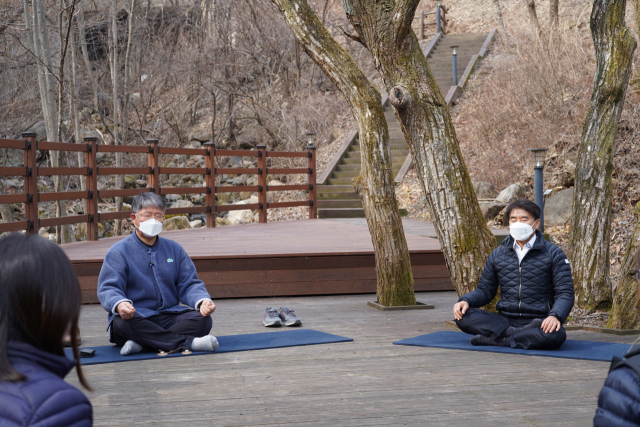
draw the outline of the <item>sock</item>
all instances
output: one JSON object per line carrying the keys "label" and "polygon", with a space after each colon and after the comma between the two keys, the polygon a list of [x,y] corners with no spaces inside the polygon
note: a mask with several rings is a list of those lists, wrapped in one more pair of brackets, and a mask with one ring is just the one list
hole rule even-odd
{"label": "sock", "polygon": [[208,351],[212,352],[216,350],[220,346],[215,336],[207,335],[199,338],[194,338],[191,344],[190,349],[192,351]]}
{"label": "sock", "polygon": [[138,344],[131,340],[128,340],[121,349],[120,352],[121,356],[126,356],[130,354],[138,353],[138,352],[142,351],[142,346]]}

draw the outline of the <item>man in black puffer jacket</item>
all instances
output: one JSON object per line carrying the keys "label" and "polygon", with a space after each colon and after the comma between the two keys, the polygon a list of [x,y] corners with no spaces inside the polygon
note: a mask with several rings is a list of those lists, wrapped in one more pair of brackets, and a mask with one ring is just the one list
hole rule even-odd
{"label": "man in black puffer jacket", "polygon": [[[635,346],[621,359],[615,356],[612,362],[609,373],[598,399],[598,406],[594,420],[594,427],[640,427],[640,346]],[[640,279],[640,250],[636,253],[635,264],[636,279]]]}
{"label": "man in black puffer jacket", "polygon": [[[546,241],[537,229],[540,224],[540,208],[534,203],[523,198],[510,204],[505,211],[510,223],[510,234],[489,257],[476,290],[462,296],[454,306],[454,315],[459,329],[474,336],[469,341],[474,345],[510,346],[525,349],[558,349],[566,339],[566,332],[562,326],[573,307],[574,299],[574,289],[569,262],[563,251],[555,245]],[[499,287],[500,299],[496,306],[498,314],[479,309],[493,300]]]}

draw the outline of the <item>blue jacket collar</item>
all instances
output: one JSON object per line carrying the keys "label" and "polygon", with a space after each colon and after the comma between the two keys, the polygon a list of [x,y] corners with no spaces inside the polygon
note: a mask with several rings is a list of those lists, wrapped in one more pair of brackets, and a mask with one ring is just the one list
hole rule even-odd
{"label": "blue jacket collar", "polygon": [[7,354],[10,361],[13,364],[19,363],[35,365],[39,366],[63,378],[68,374],[75,365],[75,361],[70,359],[65,356],[56,355],[52,353],[44,351],[26,343],[15,341],[8,341],[7,346]]}
{"label": "blue jacket collar", "polygon": [[159,246],[159,242],[161,238],[160,236],[157,236],[154,245],[150,246],[141,241],[136,232],[134,231],[130,236],[131,239],[135,241],[138,246],[142,248],[146,251],[148,251],[151,249],[157,248]]}

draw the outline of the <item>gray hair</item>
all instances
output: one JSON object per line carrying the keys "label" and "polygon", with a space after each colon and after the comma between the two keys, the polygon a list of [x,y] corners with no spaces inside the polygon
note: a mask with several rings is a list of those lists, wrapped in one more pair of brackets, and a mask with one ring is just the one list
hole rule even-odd
{"label": "gray hair", "polygon": [[164,198],[159,195],[155,193],[150,192],[146,192],[134,196],[132,203],[132,212],[135,213],[142,209],[150,207],[154,207],[162,209],[163,213],[164,213],[166,209],[167,203]]}

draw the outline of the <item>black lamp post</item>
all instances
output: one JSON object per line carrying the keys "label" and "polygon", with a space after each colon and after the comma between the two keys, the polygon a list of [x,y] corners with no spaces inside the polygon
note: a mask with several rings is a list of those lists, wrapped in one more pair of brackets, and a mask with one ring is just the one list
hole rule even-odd
{"label": "black lamp post", "polygon": [[543,179],[543,172],[547,148],[537,148],[528,150],[532,152],[534,159],[534,186],[535,202],[539,207],[541,211],[540,218],[540,225],[539,230],[544,234],[544,199],[543,188],[544,184]]}
{"label": "black lamp post", "polygon": [[305,133],[307,140],[307,148],[315,147],[314,146],[314,145],[316,133],[312,132],[308,132],[306,133]]}
{"label": "black lamp post", "polygon": [[454,45],[449,47],[452,49],[453,72],[453,84],[455,87],[458,83],[457,68],[457,51],[459,46],[458,45]]}

